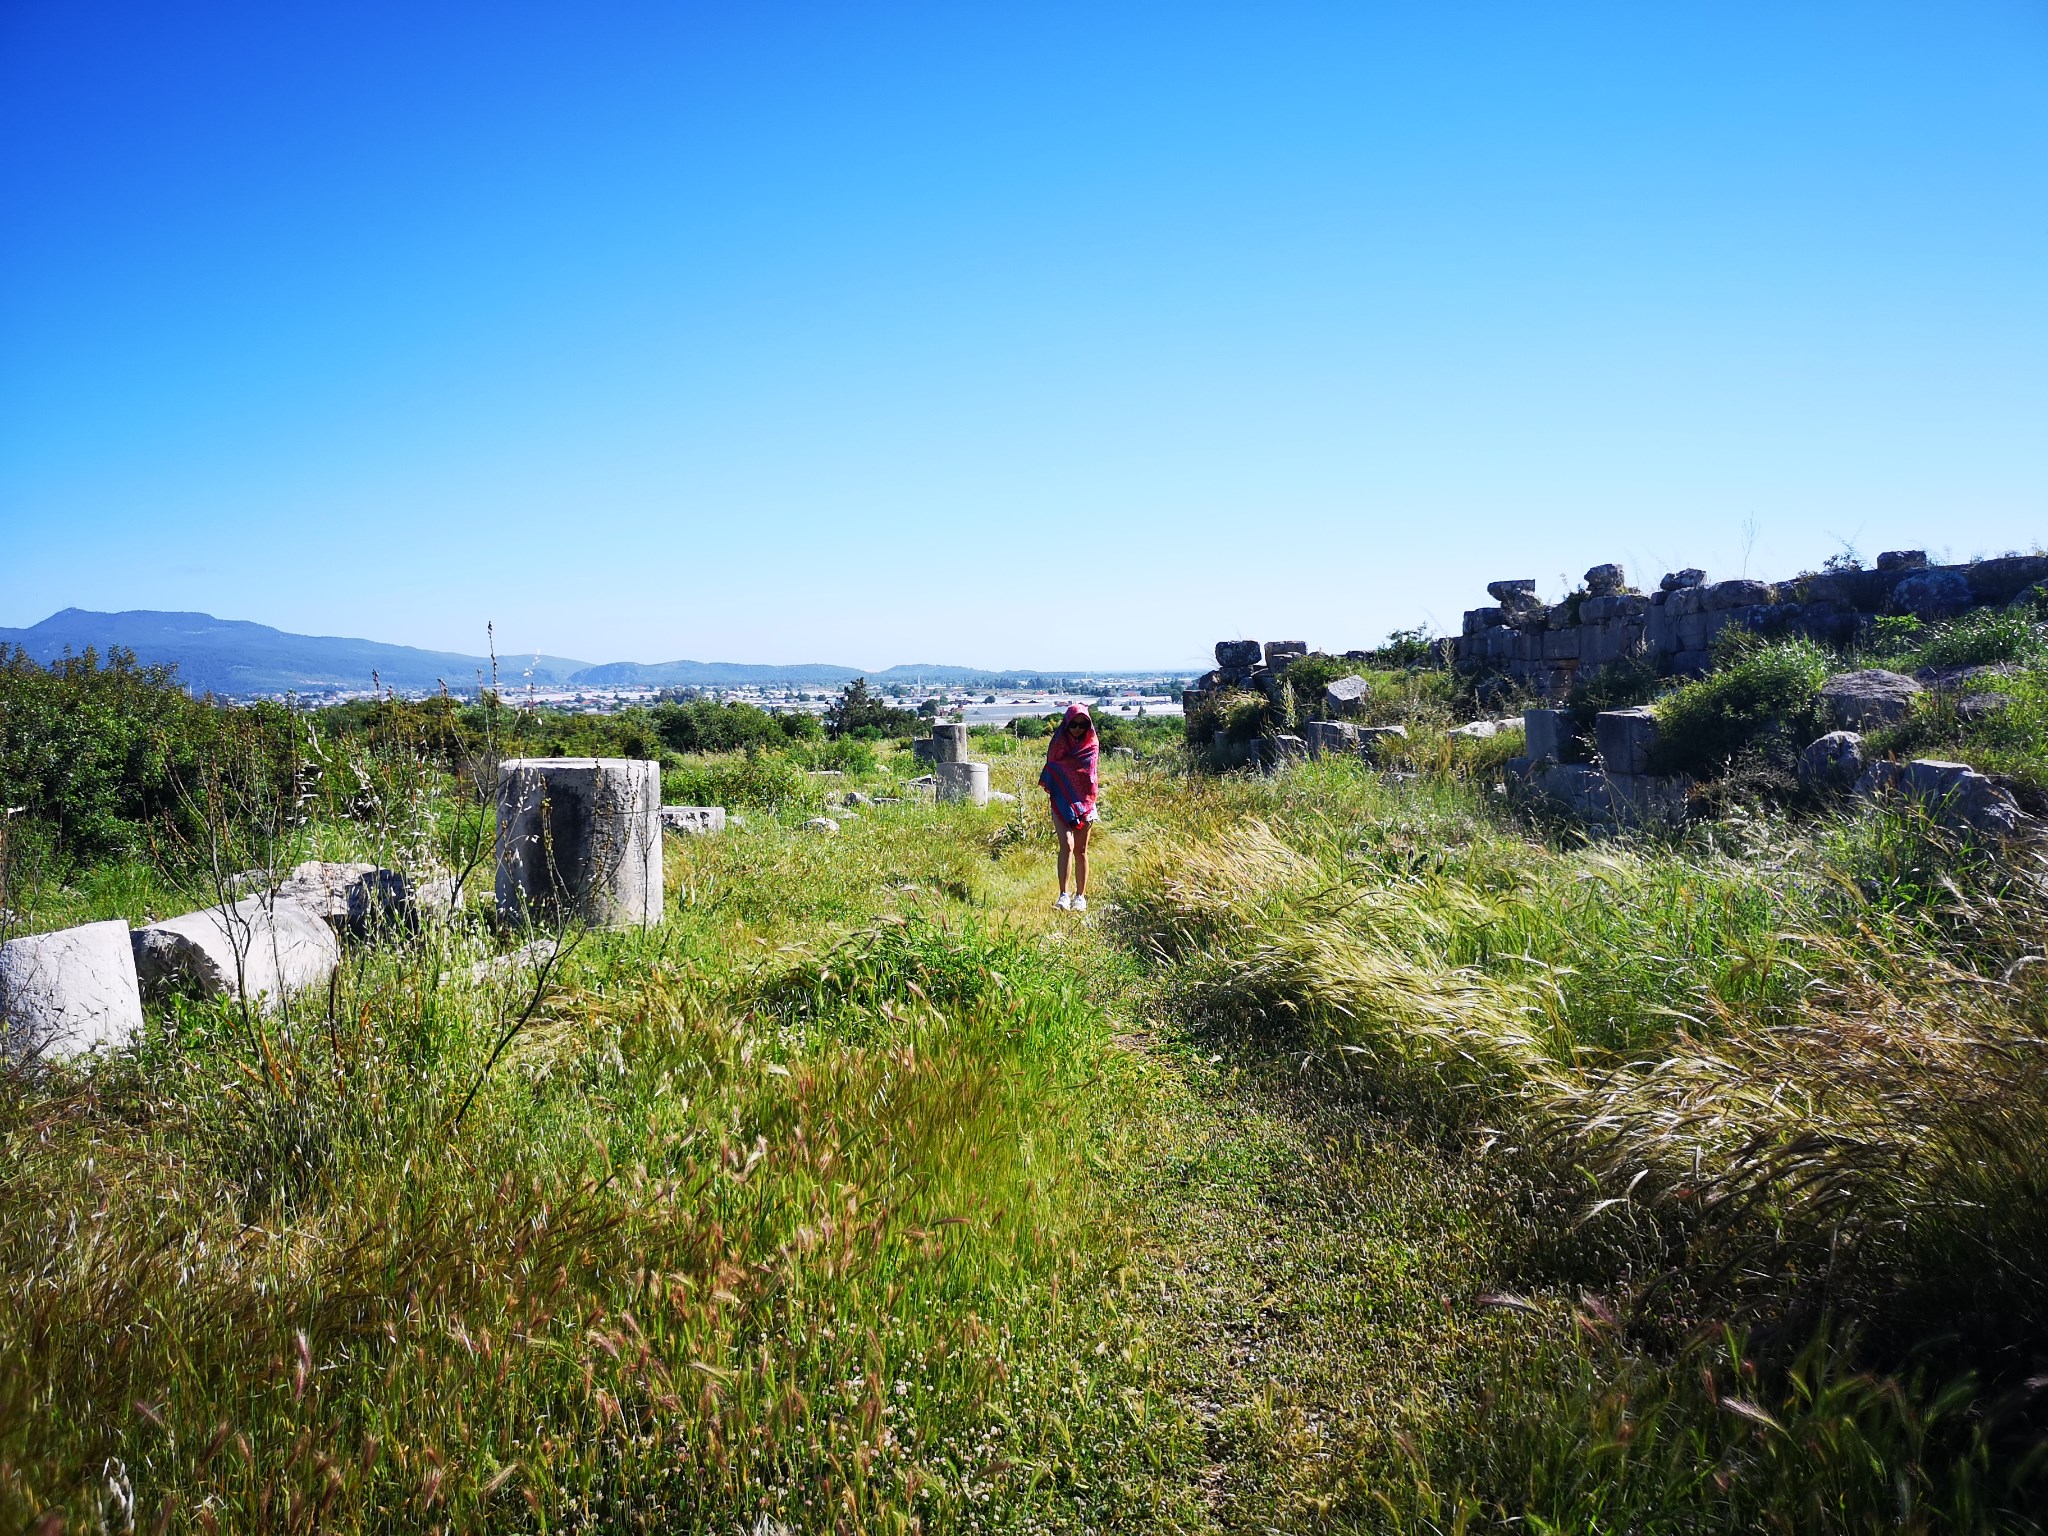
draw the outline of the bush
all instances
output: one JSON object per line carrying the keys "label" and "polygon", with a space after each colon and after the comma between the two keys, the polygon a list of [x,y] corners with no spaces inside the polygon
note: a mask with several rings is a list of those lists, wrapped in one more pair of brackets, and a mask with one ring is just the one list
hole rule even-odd
{"label": "bush", "polygon": [[[191,698],[177,683],[174,667],[140,665],[131,651],[113,650],[103,664],[93,650],[41,667],[18,648],[0,656],[0,803],[16,808],[38,839],[64,858],[87,861],[148,851],[168,857],[197,832],[194,799],[208,764],[257,762],[281,793],[289,793],[290,718],[277,705],[233,710]],[[28,828],[16,827],[18,845]]]}
{"label": "bush", "polygon": [[730,809],[751,807],[772,810],[786,806],[807,807],[818,798],[817,788],[798,765],[780,753],[753,751],[663,766],[663,802],[722,806]]}
{"label": "bush", "polygon": [[913,734],[920,722],[915,712],[886,704],[869,690],[864,678],[856,678],[825,713],[824,728],[835,739],[846,736],[867,740],[877,740],[894,735]]}
{"label": "bush", "polygon": [[1660,730],[1653,766],[1658,773],[1712,774],[1746,748],[1781,745],[1795,751],[1826,729],[1818,691],[1830,671],[1828,654],[1807,640],[1733,646],[1731,661],[1716,673],[1673,692],[1659,707]]}
{"label": "bush", "polygon": [[877,754],[872,744],[867,740],[849,737],[834,741],[819,740],[813,743],[800,743],[789,749],[792,759],[806,769],[833,770],[852,775],[862,775],[874,772],[877,765]]}
{"label": "bush", "polygon": [[[775,717],[754,705],[699,699],[683,703],[664,703],[652,710],[652,723],[664,746],[677,753],[723,753],[754,746],[765,746],[787,741],[792,733]],[[785,715],[784,720],[810,718]]]}
{"label": "bush", "polygon": [[1919,651],[1920,664],[1939,667],[1976,665],[2019,661],[2041,656],[2046,648],[2042,630],[2029,612],[2009,609],[1982,609],[1940,628]]}

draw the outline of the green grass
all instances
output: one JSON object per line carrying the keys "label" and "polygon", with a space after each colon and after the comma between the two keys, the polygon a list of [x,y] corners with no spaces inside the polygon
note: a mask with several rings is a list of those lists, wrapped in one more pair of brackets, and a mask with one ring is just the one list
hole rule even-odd
{"label": "green grass", "polygon": [[1103,1277],[1119,1249],[1112,1189],[1096,1170],[1126,1132],[1124,1057],[1052,938],[995,926],[984,912],[1012,878],[964,813],[910,809],[860,818],[831,840],[769,822],[723,839],[670,845],[677,913],[653,934],[584,939],[524,1017],[535,978],[478,987],[461,978],[494,941],[463,925],[354,966],[329,997],[258,1031],[226,1009],[180,1009],[135,1057],[8,1083],[0,1119],[11,1174],[0,1202],[0,1267],[8,1285],[0,1358],[0,1507],[11,1525],[57,1510],[90,1529],[116,1460],[148,1521],[220,1530],[323,1528],[732,1529],[767,1515],[796,1527],[996,1529],[1148,1519],[1165,1490],[1140,1476],[1175,1433]]}
{"label": "green grass", "polygon": [[[1906,817],[1792,821],[1765,811],[1668,837],[1598,843],[1523,821],[1487,785],[1493,745],[1445,738],[1449,705],[1411,716],[1410,781],[1339,761],[1219,779],[1110,762],[1088,921],[1050,912],[1052,852],[1032,742],[988,757],[1015,806],[835,805],[836,836],[802,824],[842,790],[898,790],[917,767],[899,750],[756,801],[725,837],[668,841],[669,921],[653,932],[581,936],[553,972],[470,981],[470,967],[516,943],[473,914],[348,964],[333,990],[266,1024],[224,1007],[177,1006],[133,1055],[0,1082],[0,1521],[91,1531],[130,1496],[140,1530],[923,1531],[2024,1530],[2041,1509],[2030,1380],[2048,1336],[2043,1026],[2047,925],[2009,868]],[[445,784],[380,819],[318,822],[294,851],[445,849],[464,838],[465,798]],[[146,873],[109,867],[99,902],[151,900]],[[684,763],[742,784],[758,758]]]}

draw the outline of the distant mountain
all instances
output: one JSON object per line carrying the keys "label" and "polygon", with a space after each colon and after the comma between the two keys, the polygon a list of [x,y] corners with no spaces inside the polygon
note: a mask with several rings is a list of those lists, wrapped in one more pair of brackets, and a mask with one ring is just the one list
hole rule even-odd
{"label": "distant mountain", "polygon": [[[98,613],[70,607],[26,629],[0,629],[0,647],[22,646],[36,661],[46,664],[69,650],[128,648],[147,664],[176,664],[181,681],[192,691],[236,695],[370,689],[374,683],[408,693],[435,690],[444,682],[452,691],[474,691],[479,673],[490,676],[489,658],[438,652],[359,639],[295,635],[252,622],[218,619],[206,614],[146,611]],[[533,665],[533,683],[557,688],[589,664],[569,658],[501,657],[500,670],[506,686],[525,685],[527,666]]]}
{"label": "distant mountain", "polygon": [[[487,658],[347,638],[300,636],[248,621],[222,620],[205,614],[146,611],[99,613],[70,607],[26,629],[0,629],[0,648],[23,647],[36,662],[47,664],[65,653],[126,647],[147,664],[174,664],[191,691],[235,695],[368,690],[374,684],[408,693],[430,692],[442,686],[466,694],[491,673]],[[988,670],[928,663],[901,665],[878,671],[821,663],[774,665],[681,660],[654,664],[619,662],[594,665],[572,659],[525,655],[500,656],[500,684],[509,692],[531,684],[548,690],[569,687],[731,688],[751,685],[837,688],[863,675],[878,687],[918,684],[981,688],[1112,674]]]}

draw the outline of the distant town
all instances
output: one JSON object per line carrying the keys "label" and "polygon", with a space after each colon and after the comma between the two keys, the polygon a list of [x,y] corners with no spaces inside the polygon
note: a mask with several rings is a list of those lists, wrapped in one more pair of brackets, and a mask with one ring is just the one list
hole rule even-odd
{"label": "distant town", "polygon": [[[1180,695],[1189,678],[1185,673],[1151,677],[1031,677],[1010,686],[928,686],[915,683],[869,684],[872,691],[903,708],[975,724],[1004,724],[1017,717],[1052,713],[1078,701],[1098,712],[1129,718],[1181,715]],[[514,683],[501,688],[501,697],[512,705],[569,713],[602,714],[700,698],[751,704],[768,711],[822,714],[839,695],[839,688],[749,685],[729,687],[658,688],[643,686],[530,686]],[[263,699],[328,704],[384,696],[380,688],[244,695],[245,702]],[[418,690],[396,690],[403,696],[422,696]]]}

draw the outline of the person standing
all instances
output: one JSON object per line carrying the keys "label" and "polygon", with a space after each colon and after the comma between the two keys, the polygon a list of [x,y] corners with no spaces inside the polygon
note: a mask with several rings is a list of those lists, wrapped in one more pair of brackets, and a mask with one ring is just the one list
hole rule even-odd
{"label": "person standing", "polygon": [[[1054,733],[1038,783],[1048,792],[1059,841],[1058,870],[1060,890],[1054,906],[1059,910],[1087,911],[1088,836],[1097,816],[1099,784],[1099,738],[1087,709],[1078,703],[1067,708],[1060,729]],[[1071,868],[1075,889],[1070,898],[1067,888]]]}

